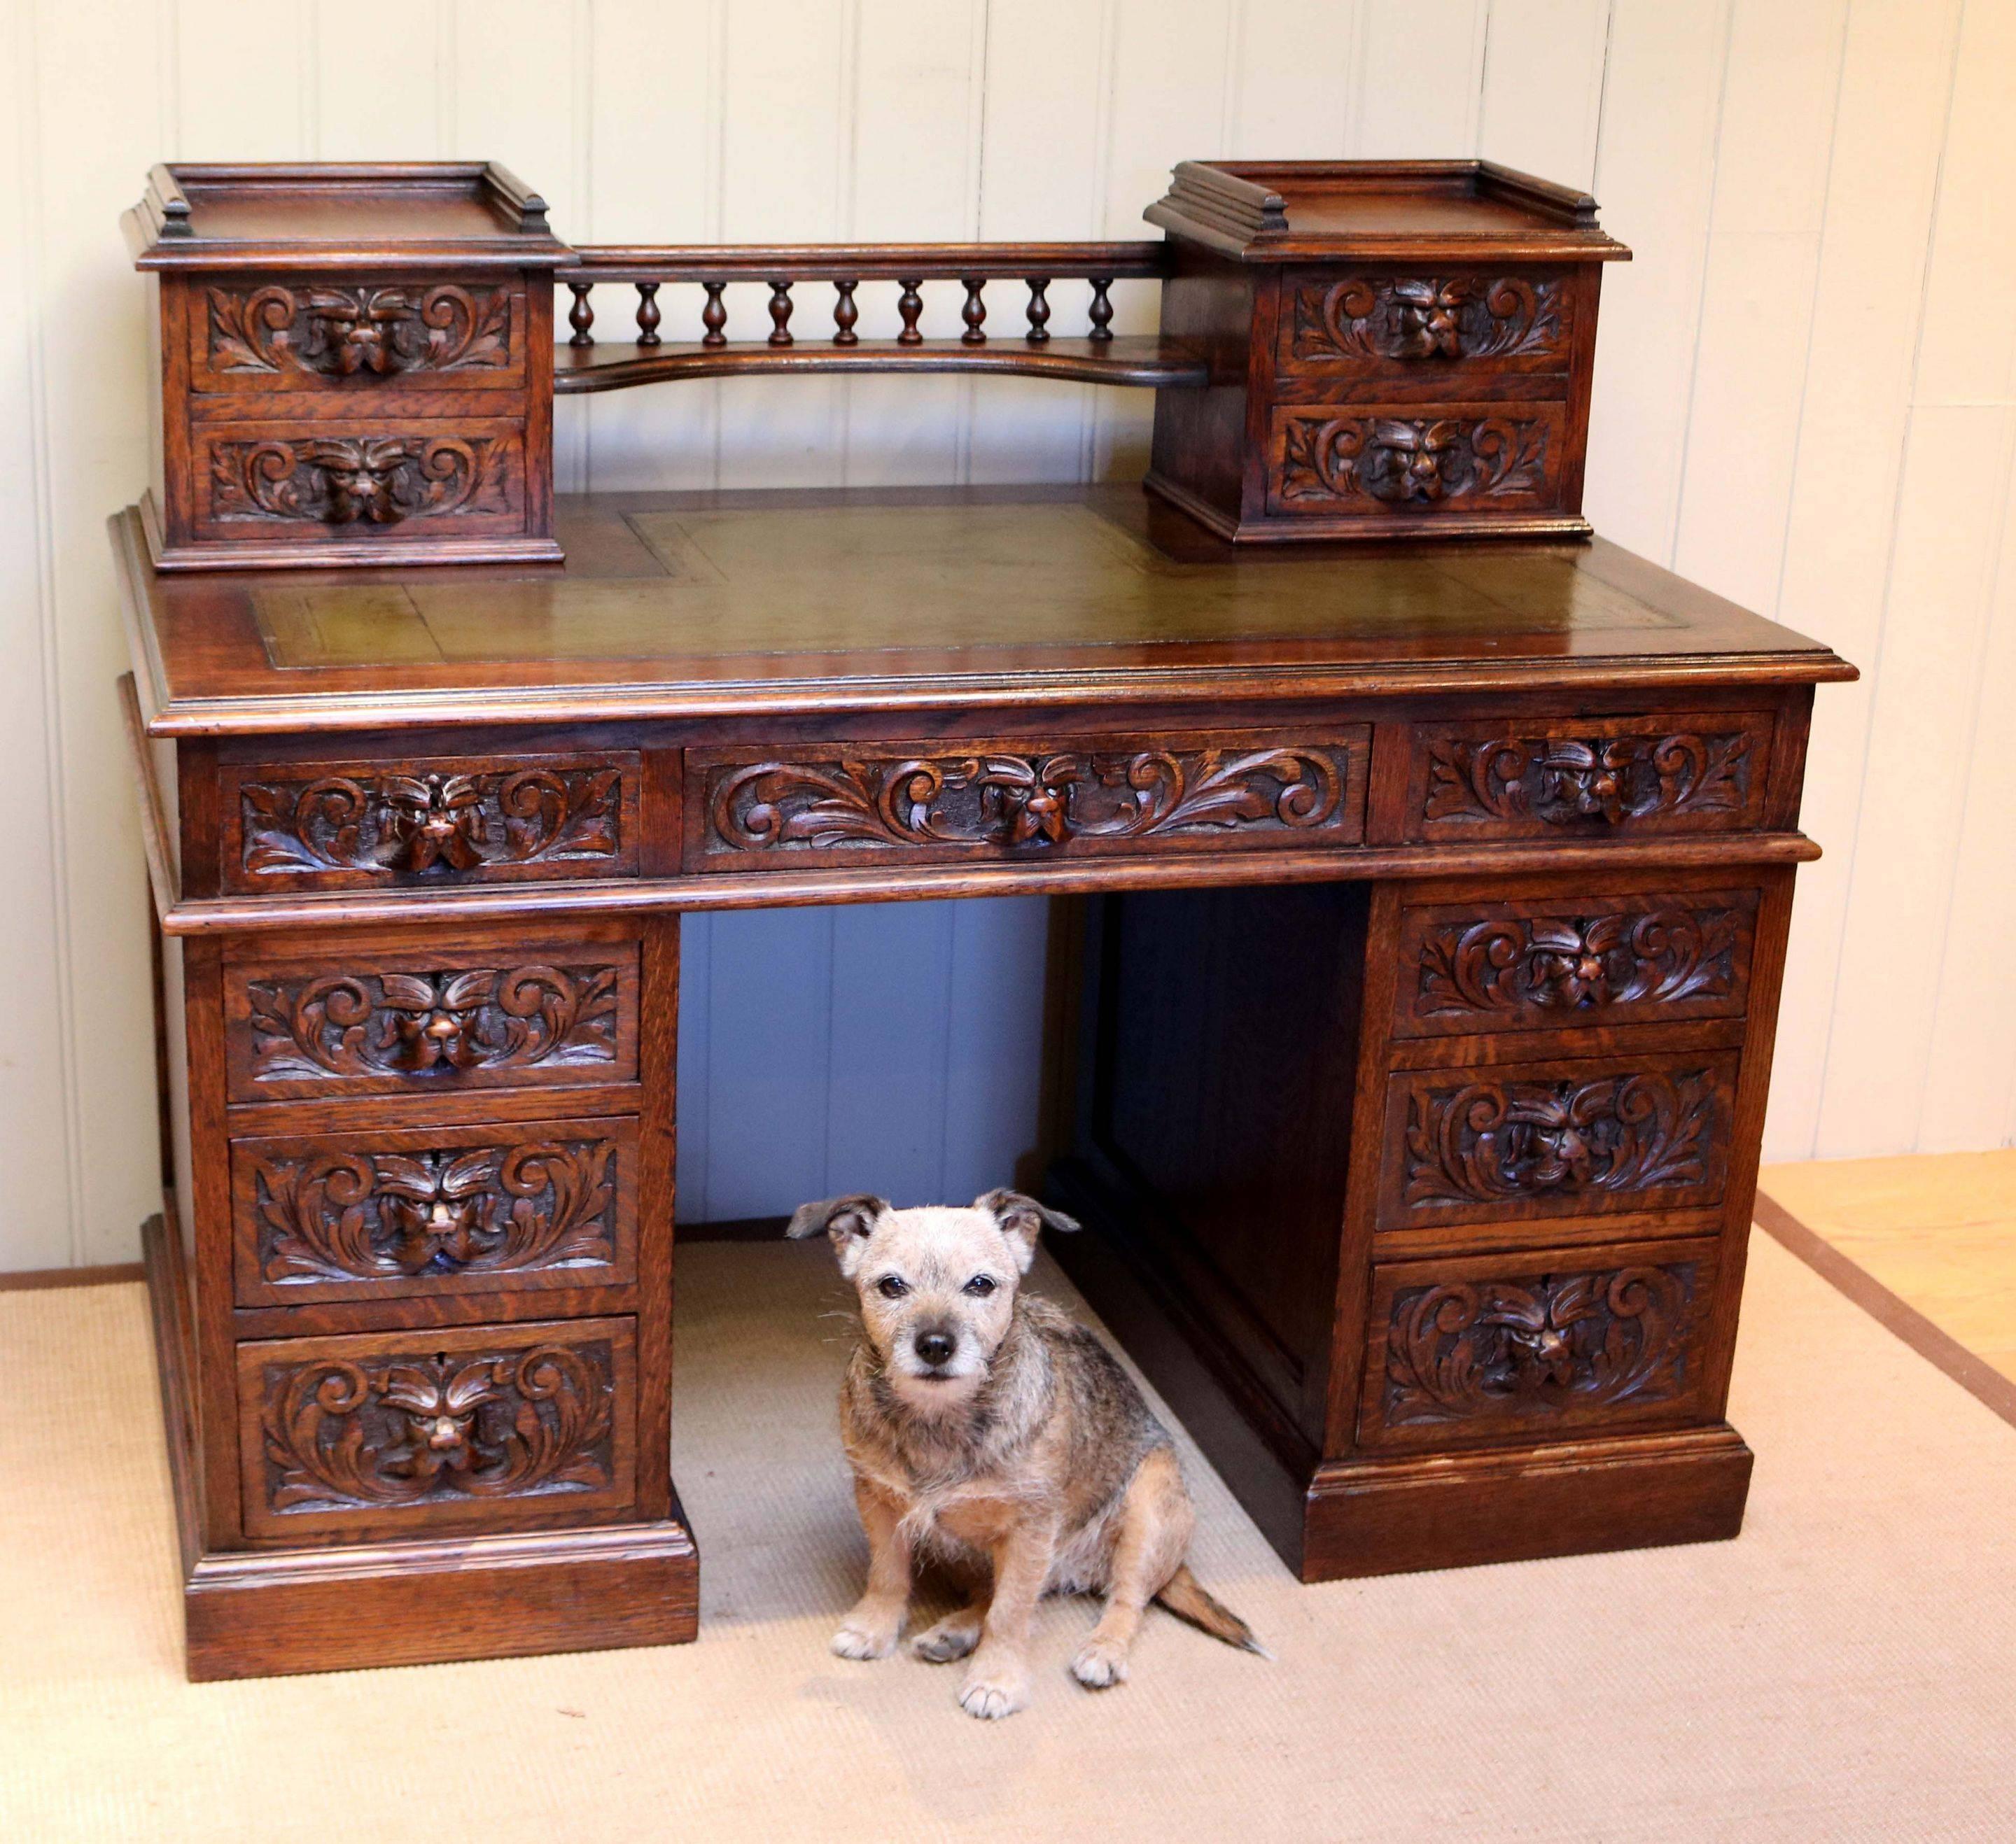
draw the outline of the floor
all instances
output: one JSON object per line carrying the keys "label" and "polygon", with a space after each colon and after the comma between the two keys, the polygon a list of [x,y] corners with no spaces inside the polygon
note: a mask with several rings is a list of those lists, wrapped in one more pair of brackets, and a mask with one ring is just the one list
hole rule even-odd
{"label": "floor", "polygon": [[[1777,1231],[1770,1206],[1778,1207],[1869,1282],[1990,1373],[1975,1392],[2016,1418],[2016,1148],[1994,1152],[1787,1164],[1765,1167],[1760,1178],[1759,1222]],[[1838,1264],[1832,1278],[1930,1357],[1966,1382],[1965,1366],[1952,1361],[1937,1339],[1924,1338]]]}
{"label": "floor", "polygon": [[0,1294],[0,1839],[401,1843],[433,1836],[515,1840],[952,1839],[1629,1840],[2009,1839],[2016,1835],[2016,1432],[1769,1238],[1755,1237],[1731,1412],[1759,1456],[1746,1530],[1733,1543],[1301,1587],[1191,1449],[1185,1455],[1201,1512],[1197,1571],[1273,1648],[1273,1663],[1232,1652],[1158,1615],[1144,1633],[1132,1683],[1095,1696],[1064,1673],[1089,1609],[1052,1603],[1040,1616],[1035,1706],[1005,1725],[976,1724],[955,1708],[953,1672],[901,1659],[866,1666],[833,1659],[824,1640],[858,1588],[862,1553],[833,1426],[832,1391],[849,1337],[827,1253],[817,1245],[695,1246],[682,1253],[675,1468],[703,1547],[703,1637],[688,1647],[201,1686],[184,1682],[167,1485],[142,1291],[132,1284]]}

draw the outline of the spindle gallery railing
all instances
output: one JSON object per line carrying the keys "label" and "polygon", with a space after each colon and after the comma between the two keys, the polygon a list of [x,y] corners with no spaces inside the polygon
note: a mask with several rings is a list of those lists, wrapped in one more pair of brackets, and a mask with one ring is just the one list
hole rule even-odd
{"label": "spindle gallery railing", "polygon": [[[555,390],[560,395],[605,390],[669,378],[780,370],[1006,372],[1147,387],[1204,383],[1208,368],[1197,348],[1162,335],[1115,336],[1110,291],[1116,280],[1162,277],[1167,246],[1152,242],[1122,243],[754,246],[578,248],[557,278],[572,292],[571,338],[556,350]],[[964,287],[963,332],[955,339],[929,339],[920,330],[924,283],[949,280]],[[632,284],[637,292],[634,340],[598,342],[592,289],[601,284]],[[725,292],[736,282],[767,285],[769,329],[761,339],[730,340]],[[865,282],[895,282],[900,330],[893,340],[861,339],[857,291]],[[1083,279],[1092,285],[1086,333],[1076,338],[1053,336],[1048,291],[1057,281]],[[695,285],[702,293],[698,340],[666,341],[660,289],[667,284]],[[1004,338],[988,334],[985,289],[995,281],[1026,287],[1025,332]],[[792,326],[796,286],[830,282],[834,291],[830,336],[802,337]]]}

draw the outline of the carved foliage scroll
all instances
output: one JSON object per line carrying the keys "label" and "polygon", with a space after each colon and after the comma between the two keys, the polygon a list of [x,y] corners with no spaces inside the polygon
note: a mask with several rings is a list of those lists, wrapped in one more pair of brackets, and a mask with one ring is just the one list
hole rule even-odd
{"label": "carved foliage scroll", "polygon": [[1637,908],[1621,906],[1596,912],[1440,922],[1421,931],[1415,969],[1413,1015],[1418,1019],[1539,1022],[1543,1015],[1600,1018],[1632,1007],[1727,999],[1736,991],[1748,946],[1747,914],[1737,908],[1673,904]]}
{"label": "carved foliage scroll", "polygon": [[1570,347],[1564,282],[1558,277],[1530,281],[1517,276],[1461,275],[1352,278],[1330,284],[1307,283],[1294,290],[1291,354],[1297,360],[1418,362],[1459,359],[1515,358],[1554,360],[1565,366]]}
{"label": "carved foliage scroll", "polygon": [[1759,772],[1751,731],[1738,729],[1433,739],[1429,743],[1422,817],[1431,829],[1484,826],[1561,828],[1586,824],[1615,826],[1631,821],[1672,818],[1738,823],[1751,808]]}
{"label": "carved foliage scroll", "polygon": [[815,762],[767,761],[720,767],[708,779],[706,848],[711,853],[757,854],[865,847],[992,847],[1040,852],[1079,843],[1113,844],[1153,837],[1268,836],[1282,839],[1359,836],[1362,777],[1348,745],[1065,751],[1039,755],[994,752],[963,757],[841,757]]}
{"label": "carved foliage scroll", "polygon": [[249,879],[332,872],[466,874],[489,871],[569,868],[613,873],[628,862],[623,837],[624,771],[618,766],[457,768],[415,764],[409,772],[359,771],[302,777],[269,769],[239,785],[241,868]]}
{"label": "carved foliage scroll", "polygon": [[413,519],[502,515],[511,511],[513,444],[499,436],[390,435],[215,440],[210,448],[210,517],[217,521],[308,523],[333,527],[396,525]]}
{"label": "carved foliage scroll", "polygon": [[1543,1200],[1571,1206],[1599,1199],[1628,1201],[1646,1194],[1705,1190],[1718,1184],[1730,1124],[1727,1089],[1714,1069],[1703,1069],[1599,1075],[1584,1080],[1519,1080],[1495,1074],[1442,1086],[1421,1085],[1410,1095],[1405,1131],[1402,1201],[1409,1210]]}
{"label": "carved foliage scroll", "polygon": [[323,1282],[397,1281],[607,1267],[614,1261],[616,1145],[608,1140],[529,1138],[495,1144],[398,1152],[351,1150],[324,1145],[268,1148],[254,1157],[251,1170],[259,1276],[269,1286],[314,1286]]}
{"label": "carved foliage scroll", "polygon": [[1494,1425],[1580,1419],[1600,1411],[1651,1407],[1683,1397],[1692,1387],[1692,1344],[1699,1300],[1696,1264],[1679,1262],[1496,1280],[1456,1280],[1395,1290],[1391,1301],[1380,1417],[1385,1429],[1488,1429]]}
{"label": "carved foliage scroll", "polygon": [[513,365],[513,294],[509,287],[439,285],[268,286],[247,289],[211,287],[207,293],[207,359],[210,369],[221,375],[257,377],[299,374],[320,379],[380,378],[415,372],[447,374],[499,371]]}
{"label": "carved foliage scroll", "polygon": [[618,1061],[620,969],[612,965],[533,965],[434,972],[333,972],[251,980],[245,987],[250,1042],[248,1072],[251,1082],[314,1083],[336,1079],[495,1074],[613,1066]]}
{"label": "carved foliage scroll", "polygon": [[461,1502],[591,1494],[606,1499],[621,1485],[614,1419],[618,1385],[617,1354],[610,1339],[585,1337],[520,1347],[318,1357],[293,1361],[268,1359],[258,1366],[259,1436],[264,1468],[247,1522],[270,1526],[303,1514],[356,1513]]}
{"label": "carved foliage scroll", "polygon": [[1402,509],[1456,501],[1532,501],[1549,493],[1552,419],[1521,415],[1510,408],[1498,414],[1405,415],[1292,414],[1287,416],[1281,439],[1279,494],[1287,506],[1359,505],[1359,509]]}

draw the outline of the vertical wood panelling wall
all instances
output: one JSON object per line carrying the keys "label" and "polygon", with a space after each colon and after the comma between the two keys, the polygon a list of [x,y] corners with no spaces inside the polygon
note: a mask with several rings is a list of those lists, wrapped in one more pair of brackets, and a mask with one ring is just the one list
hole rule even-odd
{"label": "vertical wood panelling wall", "polygon": [[[0,238],[13,255],[0,310],[0,771],[12,821],[0,917],[13,976],[0,1061],[0,1268],[122,1259],[153,1198],[152,1078],[140,861],[109,685],[123,663],[102,521],[141,483],[146,406],[142,301],[113,226],[154,158],[495,156],[541,186],[564,234],[599,240],[1131,235],[1176,157],[1481,153],[1591,186],[1637,261],[1607,274],[1588,501],[1605,534],[1837,645],[1867,677],[1820,698],[1805,822],[1829,854],[1802,875],[1768,1138],[1774,1158],[1992,1145],[2016,1137],[2016,173],[2002,144],[2016,88],[2016,0],[1348,0],[1314,9],[1278,0],[441,0],[391,56],[365,56],[338,16],[302,5],[255,33],[225,0],[17,0],[0,20]],[[696,1218],[765,1213],[815,1192],[866,1184],[921,1199],[999,1180],[1031,1132],[1042,945],[1039,904],[905,905],[697,920],[688,927],[682,1057],[682,1212]],[[1137,396],[1013,381],[866,379],[681,385],[560,405],[560,480],[566,487],[1082,478],[1139,467],[1148,408]],[[1153,315],[1141,287],[1120,290],[1122,326]],[[927,318],[956,329],[956,291],[938,290]],[[892,304],[866,290],[862,331],[880,330]]]}

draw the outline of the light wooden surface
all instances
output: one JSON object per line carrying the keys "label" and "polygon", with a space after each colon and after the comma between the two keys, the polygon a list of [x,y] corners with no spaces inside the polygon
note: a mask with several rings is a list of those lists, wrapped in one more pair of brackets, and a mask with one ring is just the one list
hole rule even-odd
{"label": "light wooden surface", "polygon": [[[895,1],[447,0],[400,27],[398,56],[364,56],[338,16],[311,8],[287,31],[254,30],[228,0],[21,0],[0,31],[0,235],[17,257],[0,299],[0,776],[12,821],[0,926],[17,965],[0,1080],[0,1268],[126,1259],[155,1197],[141,865],[110,688],[121,657],[102,519],[142,484],[147,390],[142,298],[114,224],[158,159],[495,156],[539,185],[570,237],[617,239],[1131,235],[1178,157],[1482,153],[1593,187],[1636,261],[1606,277],[1587,503],[1599,531],[1833,645],[1868,676],[1819,706],[1806,821],[1830,854],[1802,880],[1769,1134],[1780,1158],[2000,1145],[2016,1126],[2016,961],[2000,948],[2015,881],[2016,757],[1996,715],[2016,707],[2016,544],[2008,543],[2016,386],[1999,311],[2016,263],[2016,167],[2003,153],[2016,13],[1975,0],[1420,0],[1403,9],[1366,0],[1035,0],[902,6]],[[990,966],[1041,954],[1040,914],[944,908],[700,921],[687,932],[687,1042],[715,1049],[686,1073],[687,1195],[713,1215],[768,1212],[889,1166],[892,1188],[964,1184],[973,1119],[1013,1116],[1034,1077],[1023,1049],[982,1065],[946,1043],[935,1003],[906,1015],[880,970],[924,964],[968,1006],[978,1044],[1020,1024]],[[881,379],[678,385],[560,406],[563,487],[1074,478],[1139,466],[1146,402],[1027,380]],[[729,1126],[779,1105],[823,1125],[804,1161],[747,1160]],[[826,1077],[869,1053],[919,1106],[855,1121]],[[925,330],[957,332],[956,287],[931,299]],[[1121,332],[1151,318],[1139,283],[1119,290]],[[750,976],[784,954],[790,981]]]}
{"label": "light wooden surface", "polygon": [[1760,1174],[1759,1188],[1857,1266],[2005,1377],[2016,1382],[2016,1150],[1768,1166]]}

